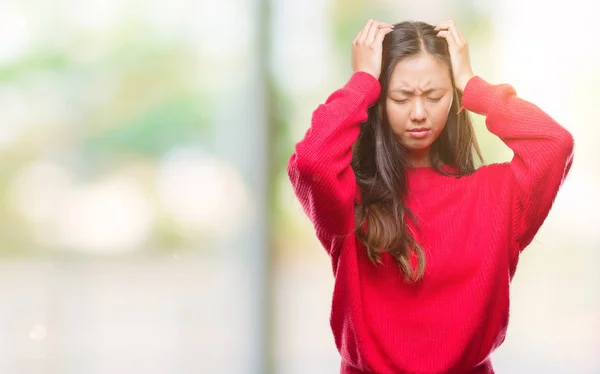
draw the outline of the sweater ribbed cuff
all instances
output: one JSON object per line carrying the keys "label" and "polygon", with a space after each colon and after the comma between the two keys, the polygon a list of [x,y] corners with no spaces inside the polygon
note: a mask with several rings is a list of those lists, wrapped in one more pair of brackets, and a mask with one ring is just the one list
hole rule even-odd
{"label": "sweater ribbed cuff", "polygon": [[467,109],[481,115],[487,115],[496,107],[504,104],[498,100],[500,100],[509,95],[515,95],[516,93],[513,87],[507,84],[493,85],[478,76],[473,76],[467,83],[464,90],[462,100],[462,105]]}
{"label": "sweater ribbed cuff", "polygon": [[350,79],[346,84],[345,87],[356,91],[362,93],[365,97],[369,105],[374,104],[378,100],[381,88],[378,80],[372,75],[366,72],[358,71],[353,74]]}

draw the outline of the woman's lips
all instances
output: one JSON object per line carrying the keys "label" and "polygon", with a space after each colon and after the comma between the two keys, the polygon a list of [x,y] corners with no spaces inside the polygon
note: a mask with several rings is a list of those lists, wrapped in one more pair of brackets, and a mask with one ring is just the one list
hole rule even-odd
{"label": "woman's lips", "polygon": [[422,139],[422,138],[426,137],[429,132],[429,130],[425,128],[416,128],[418,129],[409,130],[408,133],[411,137],[418,139]]}

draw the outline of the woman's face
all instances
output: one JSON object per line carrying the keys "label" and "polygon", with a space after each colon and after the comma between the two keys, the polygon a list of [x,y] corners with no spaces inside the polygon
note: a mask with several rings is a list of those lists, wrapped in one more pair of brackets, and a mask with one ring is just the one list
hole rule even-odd
{"label": "woman's face", "polygon": [[428,54],[422,54],[416,57],[404,60],[396,64],[392,73],[386,99],[386,112],[389,123],[398,142],[410,151],[426,151],[437,138],[444,128],[453,99],[453,89],[448,65],[436,58]]}

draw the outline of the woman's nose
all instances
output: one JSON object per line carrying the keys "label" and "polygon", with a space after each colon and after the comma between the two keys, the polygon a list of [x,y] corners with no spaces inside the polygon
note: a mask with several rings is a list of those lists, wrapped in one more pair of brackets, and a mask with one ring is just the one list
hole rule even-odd
{"label": "woman's nose", "polygon": [[411,120],[416,121],[421,121],[425,119],[427,115],[426,114],[424,106],[422,100],[418,99],[417,98],[414,102],[414,106],[412,107],[411,114]]}

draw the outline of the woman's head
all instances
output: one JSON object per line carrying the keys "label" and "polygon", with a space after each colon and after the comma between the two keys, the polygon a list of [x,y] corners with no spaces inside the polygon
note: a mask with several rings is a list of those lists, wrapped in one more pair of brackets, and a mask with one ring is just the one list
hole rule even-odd
{"label": "woman's head", "polygon": [[389,128],[390,134],[407,152],[407,164],[413,166],[429,166],[433,164],[449,164],[456,165],[460,158],[471,158],[471,150],[476,143],[468,116],[464,116],[463,121],[458,121],[457,113],[463,95],[455,88],[448,45],[445,39],[437,36],[434,26],[421,22],[404,22],[395,25],[394,30],[385,37],[383,44],[382,69],[380,80],[382,88],[382,96],[378,105],[382,106],[381,124]]}
{"label": "woman's head", "polygon": [[[444,130],[453,101],[454,91],[447,64],[425,52],[423,52],[415,56],[403,59],[395,64],[386,88],[386,98],[384,103],[386,120],[396,140],[410,152],[425,155],[428,149]],[[410,157],[414,163],[428,162],[428,157],[423,160],[415,157]]]}
{"label": "woman's head", "polygon": [[[405,226],[405,214],[411,215],[404,203],[406,192],[407,168],[429,166],[443,174],[459,176],[474,172],[474,151],[481,158],[468,112],[457,113],[462,99],[462,93],[455,87],[447,41],[438,35],[433,26],[422,22],[402,22],[394,26],[394,30],[385,36],[383,43],[382,67],[380,76],[381,94],[377,103],[370,108],[367,121],[361,125],[360,135],[354,146],[352,163],[362,195],[361,201],[357,206],[357,234],[366,246],[371,260],[376,260],[378,251],[391,251],[408,278],[417,279],[423,274],[425,260],[421,249]],[[409,258],[410,251],[418,254],[419,266],[416,272],[411,268]],[[445,164],[451,168],[442,168]]]}

